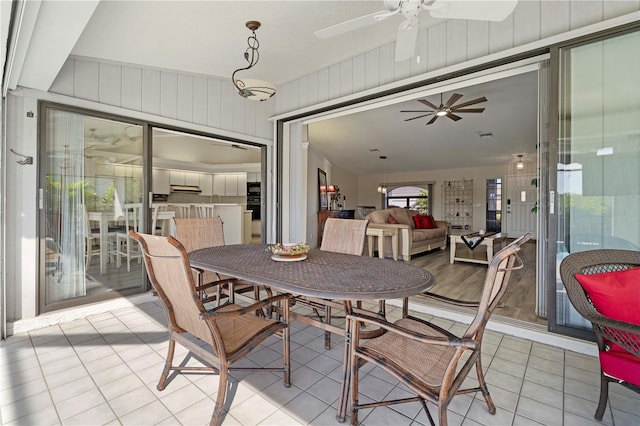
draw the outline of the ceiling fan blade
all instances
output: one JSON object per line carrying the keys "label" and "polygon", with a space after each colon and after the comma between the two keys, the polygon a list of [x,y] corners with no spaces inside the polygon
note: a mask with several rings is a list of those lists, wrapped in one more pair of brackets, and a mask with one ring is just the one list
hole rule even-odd
{"label": "ceiling fan blade", "polygon": [[449,108],[459,99],[464,95],[453,93],[452,95],[444,105],[444,108]]}
{"label": "ceiling fan blade", "polygon": [[316,31],[314,33],[315,37],[319,39],[327,39],[333,37],[358,29],[374,24],[380,20],[386,18],[389,11],[383,10],[342,22]]}
{"label": "ceiling fan blade", "polygon": [[414,120],[420,118],[426,117],[435,114],[432,112],[426,114],[414,117],[407,119],[403,120],[405,121],[409,121]]}
{"label": "ceiling fan blade", "polygon": [[431,5],[426,7],[433,18],[448,19],[461,19],[491,21],[503,21],[513,12],[518,2],[517,0],[488,0],[484,1],[470,0],[449,1],[445,0],[437,0]]}
{"label": "ceiling fan blade", "polygon": [[418,34],[418,23],[416,18],[411,20],[405,20],[399,25],[396,43],[395,60],[397,62],[409,59],[414,56]]}
{"label": "ceiling fan blade", "polygon": [[425,124],[428,125],[433,124],[439,117],[438,115],[434,115],[434,117],[428,122]]}
{"label": "ceiling fan blade", "polygon": [[399,112],[412,113],[425,113],[430,112],[428,113],[433,113],[433,111],[417,110],[402,110]]}
{"label": "ceiling fan blade", "polygon": [[457,121],[461,119],[462,117],[456,115],[451,113],[448,113],[446,116],[454,121]]}
{"label": "ceiling fan blade", "polygon": [[438,106],[437,106],[425,99],[418,99],[417,101],[424,104],[425,105],[435,110],[439,109],[438,108]]}
{"label": "ceiling fan blade", "polygon": [[464,107],[487,101],[486,97],[483,96],[483,97],[472,100],[459,104],[454,107],[456,109],[464,108]]}
{"label": "ceiling fan blade", "polygon": [[467,109],[451,108],[451,111],[457,113],[481,113],[486,109],[484,108],[473,108]]}

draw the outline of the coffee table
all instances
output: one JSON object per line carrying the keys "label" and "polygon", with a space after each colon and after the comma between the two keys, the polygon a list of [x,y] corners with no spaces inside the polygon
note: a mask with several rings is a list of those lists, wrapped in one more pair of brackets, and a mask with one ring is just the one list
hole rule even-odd
{"label": "coffee table", "polygon": [[[452,264],[456,261],[477,263],[484,264],[489,264],[493,258],[495,251],[504,246],[507,238],[507,233],[500,232],[493,234],[487,234],[477,246],[473,249],[469,249],[462,239],[463,235],[450,235],[450,263]],[[477,232],[465,235],[471,235],[478,236]]]}

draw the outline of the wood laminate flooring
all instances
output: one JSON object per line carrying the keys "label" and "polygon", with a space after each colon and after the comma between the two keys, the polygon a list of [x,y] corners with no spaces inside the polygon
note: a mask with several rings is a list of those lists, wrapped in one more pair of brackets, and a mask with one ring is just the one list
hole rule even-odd
{"label": "wood laminate flooring", "polygon": [[[436,277],[436,285],[431,292],[447,297],[471,301],[478,301],[480,297],[487,269],[487,265],[456,261],[453,265],[449,261],[449,249],[443,250],[438,249],[418,255],[412,256],[411,263],[415,265],[426,269]],[[525,266],[520,270],[513,272],[506,292],[502,300],[504,307],[495,310],[493,314],[537,324],[546,325],[548,320],[538,317],[535,312],[536,294],[536,241],[530,241],[522,247],[520,254]]]}

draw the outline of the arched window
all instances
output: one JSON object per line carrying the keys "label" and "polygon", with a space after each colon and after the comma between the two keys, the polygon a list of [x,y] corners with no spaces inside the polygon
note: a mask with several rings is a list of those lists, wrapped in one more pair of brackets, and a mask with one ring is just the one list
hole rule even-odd
{"label": "arched window", "polygon": [[431,194],[432,192],[432,184],[426,184],[422,187],[416,186],[404,186],[395,188],[389,191],[386,195],[386,203],[387,207],[395,207],[408,208],[418,210],[423,214],[430,214],[432,210]]}

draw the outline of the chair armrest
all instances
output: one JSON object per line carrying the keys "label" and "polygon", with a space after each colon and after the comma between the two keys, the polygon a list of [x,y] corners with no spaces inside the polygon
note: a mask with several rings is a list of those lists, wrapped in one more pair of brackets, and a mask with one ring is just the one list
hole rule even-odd
{"label": "chair armrest", "polygon": [[383,329],[389,332],[394,333],[413,340],[429,344],[444,346],[460,347],[468,349],[477,349],[478,345],[477,341],[472,339],[452,337],[440,337],[427,335],[409,330],[394,324],[369,315],[358,313],[348,314],[346,317],[354,322],[352,327],[357,327],[358,322],[369,324]]}
{"label": "chair armrest", "polygon": [[[468,307],[479,308],[479,302],[473,301],[468,301],[450,298],[444,296],[429,292],[423,292],[422,295],[428,298],[450,304],[455,306]],[[501,301],[496,307],[500,308],[504,307],[504,305]]]}
{"label": "chair armrest", "polygon": [[218,286],[226,284],[235,283],[238,281],[237,278],[229,278],[227,279],[222,279],[211,282],[206,284],[200,285],[199,285],[195,287],[196,291],[201,291],[209,288]]}
{"label": "chair armrest", "polygon": [[226,305],[199,314],[199,319],[209,319],[215,317],[230,317],[243,315],[254,312],[268,305],[281,300],[288,300],[293,297],[289,294],[283,293],[262,300],[247,306],[242,306],[230,311],[219,311]]}

